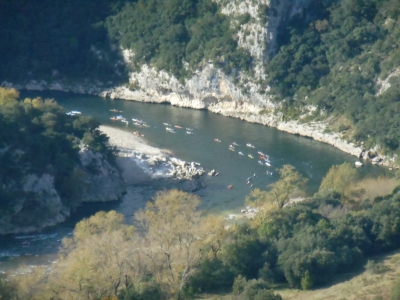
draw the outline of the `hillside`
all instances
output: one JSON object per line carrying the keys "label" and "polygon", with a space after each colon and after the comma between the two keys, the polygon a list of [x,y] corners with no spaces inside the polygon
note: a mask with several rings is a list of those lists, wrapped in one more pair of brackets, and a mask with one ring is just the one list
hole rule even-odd
{"label": "hillside", "polygon": [[[215,299],[259,300],[310,299],[385,299],[400,292],[398,277],[398,252],[400,245],[400,187],[389,189],[382,196],[356,200],[353,195],[364,193],[353,189],[361,181],[358,172],[349,164],[332,167],[323,180],[319,190],[314,196],[294,204],[290,204],[290,194],[301,189],[306,180],[291,166],[286,165],[279,169],[280,179],[270,185],[268,190],[254,189],[246,199],[247,204],[257,208],[258,213],[246,222],[227,226],[223,218],[199,210],[200,198],[196,195],[174,190],[160,192],[141,210],[134,213],[133,226],[124,223],[124,216],[113,211],[102,212],[81,221],[76,226],[72,236],[65,238],[60,249],[60,258],[49,267],[22,268],[14,273],[0,275],[0,295],[8,295],[7,299],[115,299],[125,300],[152,299],[156,300],[177,299],[207,299],[211,295],[226,295]],[[391,291],[397,284],[397,291]]]}
{"label": "hillside", "polygon": [[387,255],[375,257],[374,261],[376,264],[381,266],[381,270],[368,269],[360,273],[349,274],[338,279],[338,282],[329,287],[325,287],[312,291],[302,291],[284,290],[280,292],[283,297],[288,300],[294,299],[298,300],[337,299],[346,299],[350,300],[361,299],[390,299],[392,286],[396,283],[400,275],[399,265],[400,253],[397,251]]}
{"label": "hillside", "polygon": [[0,88],[0,226],[0,234],[27,232],[35,231],[64,221],[69,215],[81,202],[117,200],[124,190],[124,184],[115,163],[114,150],[108,144],[108,138],[98,130],[98,123],[89,117],[67,115],[59,105],[52,99],[44,100],[40,98],[19,100],[16,90]]}
{"label": "hillside", "polygon": [[[398,279],[400,274],[399,264],[400,258],[400,253],[397,251],[386,255],[374,257],[374,262],[380,266],[382,271],[374,272],[372,269],[346,274],[337,278],[333,284],[313,290],[307,291],[288,289],[280,289],[279,292],[284,300],[318,300],[322,299],[337,300],[347,299],[350,300],[356,300],[360,299],[367,300],[390,299],[391,289]],[[221,300],[228,300],[232,299],[232,294],[202,297],[198,299]]]}
{"label": "hillside", "polygon": [[[334,145],[345,151],[368,158],[376,158],[376,163],[381,163],[387,154],[385,165],[392,165],[399,151],[399,98],[398,78],[399,56],[398,33],[400,29],[398,0],[288,1],[265,0],[253,1],[196,0],[106,1],[85,1],[84,5],[71,0],[58,3],[43,1],[37,6],[22,0],[0,3],[0,17],[6,21],[0,26],[0,39],[6,42],[0,46],[0,64],[6,66],[0,74],[0,82],[22,88],[66,90],[141,101],[168,102],[174,105],[203,109],[264,124],[294,133],[299,133]],[[351,151],[340,145],[339,139],[353,145]],[[297,132],[292,126],[300,128]]]}

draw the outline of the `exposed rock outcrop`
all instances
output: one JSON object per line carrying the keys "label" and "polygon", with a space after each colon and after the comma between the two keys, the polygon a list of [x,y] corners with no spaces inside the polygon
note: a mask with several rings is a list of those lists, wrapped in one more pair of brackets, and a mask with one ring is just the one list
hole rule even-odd
{"label": "exposed rock outcrop", "polygon": [[[55,184],[55,177],[50,173],[46,173],[38,174],[29,172],[27,167],[25,173],[20,179],[15,179],[2,188],[4,193],[8,193],[13,194],[14,202],[7,204],[8,210],[0,214],[0,234],[22,233],[33,232],[49,226],[52,226],[64,221],[70,214],[72,207],[66,204]],[[104,156],[83,146],[79,153],[81,164],[75,166],[74,173],[78,177],[74,182],[74,188],[77,192],[74,196],[73,203],[77,205],[82,202],[95,201],[105,201],[118,200],[119,196],[124,192],[125,188],[122,178],[117,168],[111,165]],[[1,153],[0,155],[4,154],[7,150]]]}
{"label": "exposed rock outcrop", "polygon": [[[110,137],[110,143],[119,149],[121,157],[130,160],[123,162],[122,168],[126,169],[123,174],[128,184],[154,182],[154,180],[169,180],[172,182],[185,182],[186,190],[194,191],[201,187],[201,184],[197,181],[205,172],[199,163],[193,162],[187,162],[174,157],[167,151],[152,147],[146,144],[144,140],[136,136],[129,132],[122,131],[122,130],[106,126],[100,126],[101,131]],[[129,163],[134,161],[134,165]],[[132,176],[128,173],[134,173]]]}
{"label": "exposed rock outcrop", "polygon": [[[82,202],[109,201],[118,200],[120,196],[125,190],[119,171],[113,166],[99,153],[97,153],[83,146],[79,153],[81,164],[85,171],[83,175],[83,186],[81,196]],[[90,168],[92,169],[90,172],[86,171]]]}

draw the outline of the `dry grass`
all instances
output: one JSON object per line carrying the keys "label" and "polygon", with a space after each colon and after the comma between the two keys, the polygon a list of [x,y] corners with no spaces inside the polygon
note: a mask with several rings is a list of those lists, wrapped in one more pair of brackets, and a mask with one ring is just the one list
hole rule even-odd
{"label": "dry grass", "polygon": [[288,289],[279,291],[284,300],[315,300],[319,299],[340,300],[366,300],[381,299],[383,300],[390,299],[390,291],[394,282],[400,278],[400,250],[388,255],[376,257],[375,261],[383,263],[388,269],[388,271],[382,274],[372,274],[367,271],[365,271],[358,275],[347,274],[347,278],[343,277],[341,282],[328,287],[310,291],[305,291]]}
{"label": "dry grass", "polygon": [[[395,178],[386,178],[381,177],[377,178],[367,178],[361,181],[356,183],[350,187],[350,194],[353,194],[353,198],[359,201],[367,199],[373,200],[377,197],[384,196],[388,195],[392,193],[393,189],[400,185],[400,180]],[[357,190],[363,190],[364,192],[358,195],[357,194]]]}
{"label": "dry grass", "polygon": [[[367,271],[360,273],[352,273],[343,275],[335,280],[337,283],[327,287],[314,290],[306,291],[291,289],[274,290],[280,294],[284,300],[371,300],[389,300],[392,286],[400,277],[400,250],[386,255],[381,255],[374,258],[375,262],[383,263],[387,267],[387,271],[381,274],[373,274]],[[232,295],[207,295],[197,299],[220,300],[228,300],[232,299]]]}
{"label": "dry grass", "polygon": [[[373,274],[368,271],[350,273],[339,276],[334,280],[334,284],[330,286],[314,290],[306,291],[291,289],[276,289],[275,292],[280,294],[284,300],[372,300],[390,300],[390,292],[394,282],[400,280],[400,250],[398,250],[386,255],[380,255],[373,258],[374,262],[381,263],[386,267],[387,271],[380,274]],[[202,297],[195,299],[220,300],[232,300],[232,294],[226,294],[224,295],[202,295]]]}

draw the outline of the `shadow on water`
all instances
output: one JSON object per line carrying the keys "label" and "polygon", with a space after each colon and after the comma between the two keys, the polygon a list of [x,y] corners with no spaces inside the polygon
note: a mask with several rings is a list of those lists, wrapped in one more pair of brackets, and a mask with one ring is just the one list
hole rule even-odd
{"label": "shadow on water", "polygon": [[50,260],[54,260],[61,244],[61,240],[65,237],[70,236],[76,224],[83,219],[91,216],[101,210],[107,211],[116,209],[121,201],[114,201],[116,202],[98,203],[84,203],[64,222],[52,227],[43,230],[37,233],[32,233],[12,235],[0,236],[0,270],[7,268],[8,265],[16,265],[24,263],[47,264]]}

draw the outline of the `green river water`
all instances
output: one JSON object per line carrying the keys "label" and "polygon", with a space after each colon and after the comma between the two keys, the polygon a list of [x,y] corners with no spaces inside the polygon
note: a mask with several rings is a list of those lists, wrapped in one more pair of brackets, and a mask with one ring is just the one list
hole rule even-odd
{"label": "green river water", "polygon": [[[219,171],[219,176],[215,177],[202,176],[206,187],[196,192],[201,198],[201,208],[212,212],[224,214],[238,213],[251,189],[246,183],[247,177],[252,177],[253,187],[264,189],[279,178],[276,169],[290,163],[309,180],[306,191],[310,196],[318,190],[320,182],[331,166],[348,162],[354,163],[357,158],[342,152],[332,146],[318,142],[308,138],[288,134],[268,127],[218,115],[205,110],[184,109],[164,104],[153,104],[130,101],[104,99],[99,97],[55,92],[21,92],[21,98],[34,97],[53,98],[68,111],[77,110],[83,114],[92,116],[103,124],[123,129],[131,132],[137,130],[144,134],[149,145],[170,150],[174,156],[187,161],[199,162],[206,171],[213,169]],[[136,203],[135,193],[128,193],[120,203],[84,205],[69,221],[40,233],[27,236],[12,236],[0,238],[0,269],[10,263],[10,258],[17,257],[19,262],[25,259],[32,264],[32,256],[34,263],[48,260],[47,255],[57,253],[59,240],[71,232],[76,222],[102,209],[115,209],[123,213],[128,209],[131,215],[138,208],[143,206],[147,196],[142,196],[141,203]],[[184,129],[175,129],[175,134],[167,132],[163,123],[192,128],[194,135],[188,135]],[[110,117],[115,115],[110,109],[122,110],[121,115],[130,121],[127,126],[121,122],[111,121]],[[270,156],[271,167],[259,165],[257,150]],[[387,172],[382,168],[366,164],[362,169],[363,173],[374,174]],[[131,118],[143,120],[152,127],[139,129],[132,124]],[[239,144],[234,152],[227,149],[232,142]],[[247,142],[255,145],[254,149],[246,147]],[[20,245],[25,240],[30,241],[29,245]],[[228,190],[227,185],[234,185],[233,189]],[[214,141],[215,137],[219,139],[220,143]],[[243,152],[244,156],[238,155],[239,151]],[[248,158],[250,153],[255,159]],[[148,195],[152,195],[150,186]],[[266,171],[273,173],[267,176]]]}

